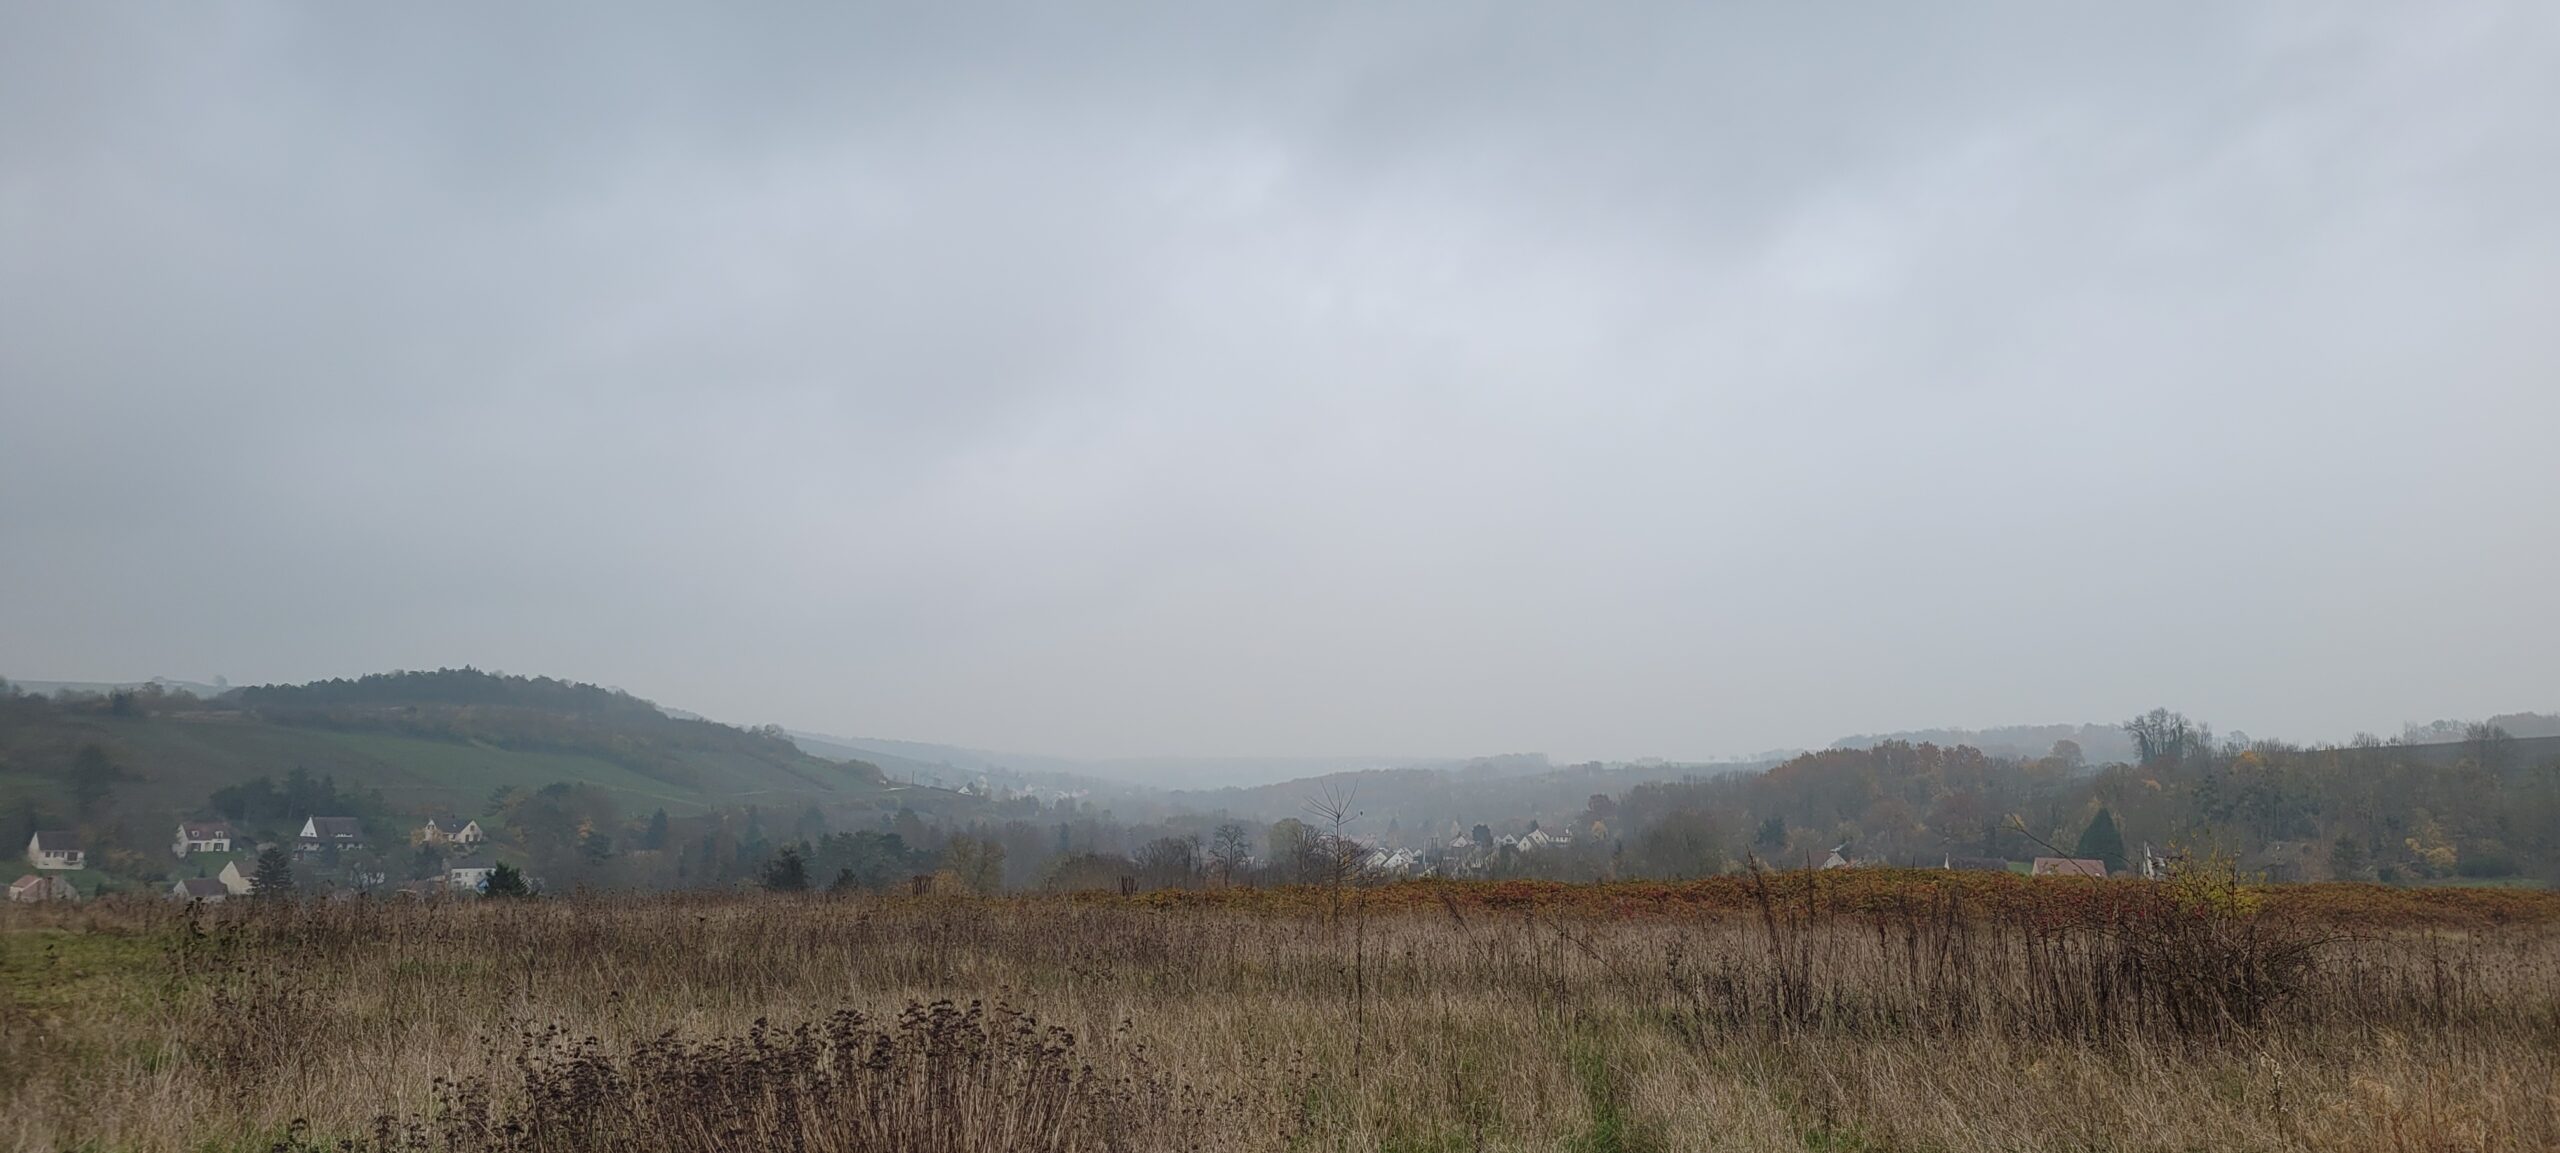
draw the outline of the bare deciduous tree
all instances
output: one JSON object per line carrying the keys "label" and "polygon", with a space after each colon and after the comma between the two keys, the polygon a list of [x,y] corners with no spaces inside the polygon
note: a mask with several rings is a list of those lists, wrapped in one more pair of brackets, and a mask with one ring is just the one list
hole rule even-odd
{"label": "bare deciduous tree", "polygon": [[1249,867],[1251,847],[1250,834],[1246,825],[1236,822],[1220,824],[1215,830],[1209,848],[1210,861],[1222,885],[1232,885],[1237,874]]}

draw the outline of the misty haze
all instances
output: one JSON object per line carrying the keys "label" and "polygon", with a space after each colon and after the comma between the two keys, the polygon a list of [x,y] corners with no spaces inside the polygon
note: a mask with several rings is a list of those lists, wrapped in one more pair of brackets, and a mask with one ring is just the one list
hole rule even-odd
{"label": "misty haze", "polygon": [[0,846],[0,1148],[179,1151],[937,1150],[2541,1150],[2560,1130],[2560,7],[2544,4],[1334,5],[200,5],[0,1]]}

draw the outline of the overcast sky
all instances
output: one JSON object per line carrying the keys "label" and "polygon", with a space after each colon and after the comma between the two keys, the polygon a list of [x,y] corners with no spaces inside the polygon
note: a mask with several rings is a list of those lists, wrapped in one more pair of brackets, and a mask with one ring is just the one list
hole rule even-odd
{"label": "overcast sky", "polygon": [[1080,755],[1477,753],[1705,757],[1902,727],[2116,719],[2159,703],[2260,735],[2319,738],[2560,701],[2560,4],[1276,5],[765,7],[759,20],[630,5],[0,4],[0,673],[23,678],[292,680],[454,664],[593,680],[732,721]]}

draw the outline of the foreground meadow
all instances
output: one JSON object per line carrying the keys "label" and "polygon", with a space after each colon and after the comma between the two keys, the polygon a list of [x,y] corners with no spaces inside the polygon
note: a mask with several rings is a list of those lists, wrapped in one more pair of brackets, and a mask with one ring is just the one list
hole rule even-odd
{"label": "foreground meadow", "polygon": [[2359,886],[2277,890],[1873,873],[1853,878],[1790,875],[1675,886],[1401,885],[1372,890],[1155,894],[1134,898],[612,897],[527,901],[22,907],[0,912],[0,1146],[23,1149],[585,1149],[2118,1150],[2540,1150],[2560,1148],[2560,899],[2538,894],[2411,895]]}

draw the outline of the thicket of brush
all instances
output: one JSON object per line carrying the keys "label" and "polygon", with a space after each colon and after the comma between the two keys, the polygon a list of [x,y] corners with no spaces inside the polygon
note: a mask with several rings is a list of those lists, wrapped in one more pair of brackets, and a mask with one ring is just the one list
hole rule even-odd
{"label": "thicket of brush", "polygon": [[1833,908],[1801,876],[1756,879],[1752,906],[1735,917],[1626,919],[1532,906],[1495,911],[1443,889],[1437,902],[1319,893],[1288,913],[1046,900],[712,897],[176,909],[142,904],[0,914],[0,1145],[23,1148],[537,1150],[790,1148],[810,1150],[1475,1149],[2540,1149],[2560,1147],[2560,934],[2546,923],[2350,933],[2226,885],[2080,884],[2062,899],[1981,909],[1959,891],[1914,884],[1905,899]]}

